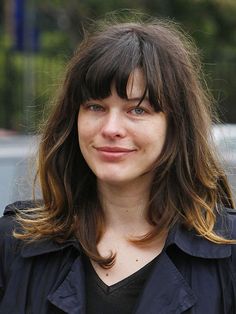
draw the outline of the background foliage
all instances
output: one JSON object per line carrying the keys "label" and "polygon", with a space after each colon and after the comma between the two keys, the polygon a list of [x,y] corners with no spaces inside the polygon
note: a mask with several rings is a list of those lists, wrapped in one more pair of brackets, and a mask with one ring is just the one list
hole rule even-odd
{"label": "background foliage", "polygon": [[[64,65],[71,56],[82,36],[82,26],[92,20],[102,16],[107,12],[119,9],[135,9],[157,17],[166,17],[181,23],[182,27],[193,37],[200,50],[209,86],[217,101],[222,120],[226,122],[236,123],[236,108],[235,104],[236,94],[236,0],[119,0],[10,0],[0,0],[0,127],[14,129],[20,131],[33,131],[37,126],[50,99],[54,93],[64,69]],[[23,50],[16,49],[16,5],[24,2],[25,7],[24,12],[24,34],[28,39]],[[33,35],[36,43],[31,43],[31,30],[37,30],[37,36]]]}

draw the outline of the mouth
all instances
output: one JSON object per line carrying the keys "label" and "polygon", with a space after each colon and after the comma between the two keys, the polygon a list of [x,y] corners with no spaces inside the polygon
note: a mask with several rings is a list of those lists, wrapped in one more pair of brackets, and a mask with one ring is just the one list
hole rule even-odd
{"label": "mouth", "polygon": [[94,148],[98,151],[104,152],[117,153],[126,153],[135,151],[137,149],[131,149],[123,147],[115,147],[106,146],[102,147],[96,147]]}
{"label": "mouth", "polygon": [[107,161],[114,162],[122,160],[136,151],[136,149],[132,149],[123,147],[115,147],[105,146],[103,147],[95,147],[95,148],[99,155],[102,160]]}

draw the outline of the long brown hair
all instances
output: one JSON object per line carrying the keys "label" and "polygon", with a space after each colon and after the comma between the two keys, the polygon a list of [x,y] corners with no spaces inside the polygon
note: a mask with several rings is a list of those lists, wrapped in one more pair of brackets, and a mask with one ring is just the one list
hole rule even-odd
{"label": "long brown hair", "polygon": [[39,149],[39,176],[43,198],[43,205],[18,213],[18,220],[23,227],[22,233],[14,234],[19,238],[32,241],[46,237],[62,242],[73,236],[77,237],[87,255],[105,267],[111,265],[115,257],[104,258],[98,253],[97,246],[104,230],[104,216],[97,191],[96,178],[84,160],[78,143],[77,118],[80,106],[87,99],[103,99],[111,94],[111,86],[114,82],[119,97],[127,98],[126,90],[128,79],[136,68],[142,69],[146,82],[146,90],[151,104],[156,111],[162,111],[166,114],[168,121],[166,140],[161,154],[156,163],[155,176],[150,193],[149,207],[147,219],[150,224],[156,227],[152,232],[133,242],[137,244],[150,242],[177,221],[184,224],[189,228],[193,228],[202,236],[216,243],[232,243],[213,231],[217,213],[222,206],[233,207],[233,202],[225,174],[217,160],[211,138],[211,126],[215,116],[212,107],[213,102],[203,78],[197,50],[189,38],[171,21],[151,20],[146,21],[126,22],[104,22],[93,25],[93,30],[86,33],[84,39],[68,65],[65,78],[51,114],[45,124]]}

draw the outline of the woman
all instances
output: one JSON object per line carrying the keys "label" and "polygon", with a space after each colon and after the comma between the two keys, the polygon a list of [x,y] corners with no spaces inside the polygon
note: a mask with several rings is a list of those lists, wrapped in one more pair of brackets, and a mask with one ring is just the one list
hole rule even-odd
{"label": "woman", "polygon": [[0,284],[2,293],[0,305],[0,313],[9,314],[38,313],[123,313],[149,314],[154,313],[206,313],[211,314],[236,313],[236,273],[234,240],[236,236],[234,211],[225,208],[233,208],[233,202],[225,175],[218,163],[210,139],[212,116],[211,100],[201,77],[201,69],[196,51],[185,36],[171,22],[147,21],[126,23],[101,23],[86,35],[68,66],[65,79],[53,111],[44,127],[39,152],[39,175],[43,198],[42,202],[19,202],[8,206],[1,221],[1,263]]}

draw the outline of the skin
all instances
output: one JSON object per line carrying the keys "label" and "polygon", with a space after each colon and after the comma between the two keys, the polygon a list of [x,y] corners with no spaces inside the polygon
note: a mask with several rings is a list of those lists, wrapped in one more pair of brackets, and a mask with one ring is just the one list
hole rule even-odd
{"label": "skin", "polygon": [[164,245],[165,238],[158,239],[148,246],[144,247],[137,247],[128,240],[128,237],[141,236],[150,231],[153,227],[149,225],[145,218],[150,188],[153,177],[153,167],[162,150],[165,140],[167,125],[167,119],[163,112],[156,113],[146,98],[137,108],[139,101],[145,90],[145,82],[141,70],[136,69],[128,81],[127,90],[128,100],[122,99],[118,96],[113,86],[111,95],[107,98],[100,100],[92,99],[83,104],[80,109],[78,117],[78,132],[80,149],[87,163],[97,177],[98,189],[103,207],[106,221],[106,230],[98,245],[99,253],[105,256],[112,250],[117,253],[115,265],[108,271],[93,263],[94,268],[103,281],[109,285],[125,278],[142,267],[160,253]]}
{"label": "skin", "polygon": [[78,128],[80,149],[87,163],[97,177],[99,182],[117,186],[127,186],[141,179],[143,183],[150,182],[153,176],[152,168],[162,149],[165,140],[166,128],[166,119],[165,114],[161,112],[157,113],[151,106],[147,98],[137,107],[138,102],[144,92],[145,84],[141,70],[136,70],[128,82],[127,92],[129,100],[122,99],[118,96],[114,88],[112,88],[112,94],[108,98],[101,100],[90,100],[81,106],[78,118]]}

